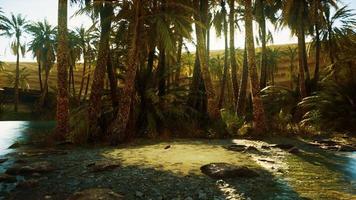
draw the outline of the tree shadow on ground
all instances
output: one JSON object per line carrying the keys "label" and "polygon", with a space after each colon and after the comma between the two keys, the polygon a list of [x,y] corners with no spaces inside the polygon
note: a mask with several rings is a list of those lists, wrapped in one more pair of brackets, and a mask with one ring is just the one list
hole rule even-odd
{"label": "tree shadow on ground", "polygon": [[[77,191],[89,188],[110,188],[114,191],[125,195],[125,199],[174,199],[172,198],[184,199],[188,197],[195,199],[255,199],[301,199],[297,193],[283,181],[277,178],[269,172],[261,168],[254,169],[261,175],[259,177],[247,179],[240,178],[221,180],[214,180],[202,174],[192,173],[185,174],[173,171],[159,169],[147,166],[145,162],[135,165],[124,165],[113,170],[94,173],[89,171],[87,165],[94,161],[103,159],[110,160],[115,160],[104,156],[106,152],[114,149],[112,148],[106,148],[102,149],[76,149],[64,155],[52,155],[32,157],[28,160],[30,162],[46,160],[54,164],[58,170],[48,174],[42,174],[38,179],[39,181],[38,186],[29,188],[18,188],[8,196],[8,199],[44,199],[46,195],[54,199],[65,199],[72,194]],[[115,161],[122,162],[121,158],[117,158]],[[32,178],[30,175],[24,179]]]}

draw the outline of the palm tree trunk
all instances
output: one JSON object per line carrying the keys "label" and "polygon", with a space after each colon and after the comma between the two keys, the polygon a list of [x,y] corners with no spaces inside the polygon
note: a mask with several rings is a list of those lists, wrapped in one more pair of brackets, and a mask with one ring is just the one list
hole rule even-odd
{"label": "palm tree trunk", "polygon": [[299,68],[299,86],[300,94],[301,98],[303,98],[307,96],[307,94],[305,82],[304,69],[303,48],[303,39],[302,39],[304,36],[302,34],[298,33],[298,44]]}
{"label": "palm tree trunk", "polygon": [[84,85],[86,70],[87,62],[85,49],[83,52],[83,66],[82,77],[79,91],[78,98],[79,104],[81,100],[81,99],[84,86]]}
{"label": "palm tree trunk", "polygon": [[50,67],[46,64],[45,69],[45,79],[43,91],[42,91],[38,107],[40,111],[41,109],[44,105],[48,94],[48,87],[49,71]]}
{"label": "palm tree trunk", "polygon": [[42,93],[43,89],[42,76],[42,71],[41,62],[38,58],[37,60],[38,66],[38,74],[39,82],[40,90]]}
{"label": "palm tree trunk", "polygon": [[239,92],[238,77],[237,73],[238,69],[236,58],[235,45],[234,47],[235,40],[234,36],[235,36],[234,32],[235,28],[235,16],[234,18],[235,13],[235,9],[234,4],[235,0],[229,0],[230,13],[229,17],[230,39],[229,44],[230,42],[230,60],[231,64],[232,82],[234,98],[234,103],[235,109],[237,105]]}
{"label": "palm tree trunk", "polygon": [[222,107],[225,95],[225,91],[227,78],[228,68],[228,37],[227,39],[228,32],[227,27],[226,12],[224,4],[223,5],[223,12],[224,18],[223,22],[224,30],[224,41],[225,45],[224,60],[223,76],[222,79],[220,91],[220,95],[218,105],[219,111]]}
{"label": "palm tree trunk", "polygon": [[112,64],[111,56],[109,55],[108,57],[107,72],[109,80],[111,95],[112,104],[114,108],[117,108],[119,99],[118,101],[117,90],[117,80],[115,70]]}
{"label": "palm tree trunk", "polygon": [[319,86],[317,86],[319,78],[320,61],[320,52],[321,48],[320,39],[319,25],[317,24],[315,25],[316,37],[316,44],[315,61],[316,59],[315,63],[314,80],[314,81],[313,85],[315,89]]}
{"label": "palm tree trunk", "polygon": [[166,79],[165,75],[166,67],[166,53],[164,48],[162,46],[159,50],[159,61],[157,69],[158,85],[158,96],[164,96],[166,91]]}
{"label": "palm tree trunk", "polygon": [[260,15],[258,20],[259,22],[259,27],[261,34],[261,42],[262,46],[261,51],[261,59],[260,68],[261,72],[260,83],[260,88],[262,89],[266,87],[267,85],[268,76],[266,52],[267,49],[266,44],[266,22],[264,10],[264,0],[259,0],[259,5],[260,3],[259,10],[259,15]]}
{"label": "palm tree trunk", "polygon": [[[196,31],[197,45],[198,55],[200,63],[202,75],[206,92],[207,100],[207,110],[208,114],[211,119],[215,119],[219,118],[219,111],[218,106],[216,102],[215,95],[215,91],[212,82],[208,66],[208,63],[206,55],[206,47],[204,33],[201,26],[200,25],[196,23],[195,25]],[[200,10],[200,4],[201,0],[194,0],[195,9]],[[195,13],[195,18],[197,21],[201,21],[201,13],[199,14]]]}
{"label": "palm tree trunk", "polygon": [[179,82],[181,70],[181,60],[182,54],[183,42],[183,38],[181,35],[178,42],[177,60],[177,69],[175,75],[175,83],[178,87],[179,86]]}
{"label": "palm tree trunk", "polygon": [[[74,68],[73,70],[74,66],[72,65],[70,65],[70,75],[71,79],[70,79],[71,81],[69,82],[70,86],[68,87],[72,86],[72,94],[74,100],[76,97],[75,85],[74,72]],[[75,63],[74,64],[75,66]]]}
{"label": "palm tree trunk", "polygon": [[135,83],[136,72],[138,67],[138,54],[141,34],[141,20],[142,0],[135,0],[133,1],[135,8],[135,17],[132,23],[132,32],[130,49],[128,55],[127,70],[125,80],[125,85],[122,92],[121,98],[119,104],[119,111],[113,123],[110,128],[110,131],[113,135],[112,143],[116,144],[123,141],[125,137],[126,130],[129,123],[130,113],[132,104],[132,100],[135,89],[134,87]]}
{"label": "palm tree trunk", "polygon": [[88,111],[89,123],[89,135],[90,133],[89,140],[92,141],[97,137],[99,133],[98,120],[102,102],[101,100],[102,94],[104,87],[104,82],[107,63],[109,52],[109,44],[111,25],[111,20],[113,13],[113,7],[111,2],[106,2],[100,11],[100,17],[101,31],[97,62],[91,87],[91,91],[90,95]]}
{"label": "palm tree trunk", "polygon": [[255,58],[255,54],[254,39],[252,21],[252,5],[251,0],[245,0],[245,26],[246,30],[247,48],[247,53],[249,68],[250,81],[252,98],[253,110],[253,126],[255,134],[261,134],[265,132],[267,128],[266,127],[265,117],[263,105],[260,94],[260,88],[257,71]]}
{"label": "palm tree trunk", "polygon": [[57,107],[56,112],[57,110],[56,117],[57,122],[56,131],[56,138],[63,141],[69,132],[69,104],[67,86],[67,74],[68,56],[67,52],[68,52],[67,42],[68,38],[67,21],[67,0],[59,0],[58,11],[58,36],[57,71],[57,89],[58,87],[57,96]]}
{"label": "palm tree trunk", "polygon": [[14,95],[14,111],[17,112],[18,112],[19,96],[19,74],[20,72],[19,67],[19,63],[20,51],[19,53],[20,45],[20,39],[21,38],[17,37],[17,44],[16,51],[17,49],[16,68],[15,77],[15,81],[14,90],[15,88]]}
{"label": "palm tree trunk", "polygon": [[241,115],[245,114],[246,100],[247,89],[248,79],[248,63],[247,56],[246,41],[245,44],[243,59],[243,66],[241,80],[238,99],[236,110],[236,112],[239,116],[243,116]]}
{"label": "palm tree trunk", "polygon": [[85,91],[84,93],[83,100],[86,100],[87,98],[89,86],[91,74],[91,60],[88,65],[87,79],[86,82]]}

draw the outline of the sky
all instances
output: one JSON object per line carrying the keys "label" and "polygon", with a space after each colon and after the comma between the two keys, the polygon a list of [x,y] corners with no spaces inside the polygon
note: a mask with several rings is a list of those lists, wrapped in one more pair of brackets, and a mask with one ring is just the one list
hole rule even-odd
{"label": "sky", "polygon": [[[0,6],[5,13],[5,16],[10,16],[10,13],[14,13],[16,15],[20,13],[27,19],[31,21],[42,21],[46,18],[50,24],[55,25],[57,24],[57,18],[58,0],[0,0]],[[88,26],[90,25],[90,21],[88,17],[84,16],[80,16],[74,15],[79,8],[78,6],[74,5],[69,6],[68,13],[68,24],[69,28],[73,28],[81,26],[81,25]],[[277,44],[296,43],[298,38],[291,36],[290,31],[286,29],[275,31],[271,25],[267,25],[273,34],[274,40],[273,44]],[[0,60],[5,61],[15,61],[16,57],[12,54],[10,50],[10,46],[11,40],[5,37],[0,37]],[[217,38],[214,29],[211,32],[211,38],[210,42],[211,46],[211,50],[219,50],[224,48],[224,42],[223,38]],[[238,32],[236,30],[235,36],[236,40],[235,45],[238,49],[239,48],[243,47],[244,39],[244,33]],[[343,5],[349,5],[351,9],[356,9],[356,0],[342,0]],[[21,61],[33,61],[32,53],[27,53],[24,58],[21,58]],[[27,42],[31,39],[28,35],[25,35],[24,41]],[[188,45],[189,49],[193,51],[194,47],[192,44]]]}

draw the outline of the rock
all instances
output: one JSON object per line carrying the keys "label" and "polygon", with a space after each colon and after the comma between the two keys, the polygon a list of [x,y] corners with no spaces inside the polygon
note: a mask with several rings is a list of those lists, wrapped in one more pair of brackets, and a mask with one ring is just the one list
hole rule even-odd
{"label": "rock", "polygon": [[18,142],[13,143],[11,146],[7,147],[10,149],[15,149],[20,147],[22,145]]}
{"label": "rock", "polygon": [[232,144],[233,145],[224,146],[224,148],[228,150],[240,152],[245,151],[246,147],[247,147],[246,145],[242,145]]}
{"label": "rock", "polygon": [[266,150],[270,150],[271,148],[271,147],[266,145],[262,145],[261,148]]}
{"label": "rock", "polygon": [[271,147],[279,148],[283,150],[288,150],[294,148],[295,146],[291,144],[277,144]]}
{"label": "rock", "polygon": [[144,194],[142,192],[138,191],[135,192],[135,196],[136,196],[140,198],[142,198]]}
{"label": "rock", "polygon": [[319,140],[315,140],[314,142],[315,142],[326,145],[330,146],[334,146],[339,144],[338,143],[330,139],[323,139]]}
{"label": "rock", "polygon": [[86,166],[92,169],[90,170],[93,172],[99,172],[103,171],[112,170],[120,166],[121,165],[117,162],[102,160],[101,161],[97,161],[93,163],[90,163],[90,164]]}
{"label": "rock", "polygon": [[346,152],[352,152],[356,151],[356,147],[355,147],[348,145],[341,145],[339,149],[339,151]]}
{"label": "rock", "polygon": [[213,163],[202,166],[201,168],[200,168],[202,172],[210,177],[215,179],[236,178],[238,177],[243,178],[250,178],[259,176],[259,174],[255,171],[244,166],[236,166],[231,164],[225,163]]}
{"label": "rock", "polygon": [[171,145],[167,145],[164,149],[168,149],[171,148]]}
{"label": "rock", "polygon": [[5,174],[0,174],[0,182],[12,183],[17,181],[16,177],[11,175]]}
{"label": "rock", "polygon": [[75,193],[66,200],[123,200],[124,198],[125,197],[121,195],[116,193],[109,189],[101,188],[90,188],[92,189],[88,189],[78,192]]}
{"label": "rock", "polygon": [[24,166],[22,166],[18,164],[16,164],[6,170],[6,173],[9,174],[14,175],[23,174],[42,173],[50,172],[54,170],[55,170],[54,166],[50,163],[46,161],[40,161],[42,162],[37,162]]}
{"label": "rock", "polygon": [[8,159],[9,158],[0,158],[0,164],[6,162]]}
{"label": "rock", "polygon": [[301,152],[300,151],[298,148],[294,147],[290,149],[289,148],[288,152],[294,154]]}
{"label": "rock", "polygon": [[260,152],[256,147],[252,146],[248,146],[245,150],[245,152],[252,153],[260,153]]}
{"label": "rock", "polygon": [[48,195],[46,195],[45,194],[44,199],[52,199],[52,196]]}
{"label": "rock", "polygon": [[34,179],[31,179],[27,180],[20,182],[16,185],[16,187],[21,188],[32,188],[37,186],[39,182],[37,182],[39,181]]}
{"label": "rock", "polygon": [[258,161],[265,162],[273,164],[276,162],[272,160],[262,159],[257,159],[260,160]]}

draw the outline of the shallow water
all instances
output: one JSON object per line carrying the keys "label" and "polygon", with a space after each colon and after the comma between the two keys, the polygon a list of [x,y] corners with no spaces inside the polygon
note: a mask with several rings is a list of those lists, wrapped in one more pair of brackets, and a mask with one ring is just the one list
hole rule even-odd
{"label": "shallow water", "polygon": [[40,131],[42,130],[47,131],[54,127],[54,122],[52,121],[19,121],[0,121],[0,157],[11,152],[12,150],[7,148],[9,147],[17,141],[26,140],[26,134],[30,131]]}
{"label": "shallow water", "polygon": [[[338,199],[343,200],[356,199],[356,153],[345,153],[321,150],[294,139],[285,141],[280,141],[267,142],[244,140],[175,140],[162,142],[145,140],[132,145],[128,145],[118,148],[105,148],[97,150],[104,158],[119,160],[123,166],[122,170],[143,169],[140,173],[148,169],[165,174],[169,173],[173,177],[184,180],[188,177],[201,179],[205,182],[212,181],[200,172],[200,166],[213,162],[226,162],[237,165],[244,165],[256,169],[263,175],[258,178],[250,180],[228,180],[211,184],[212,190],[217,190],[224,195],[225,199],[315,199]],[[54,127],[54,122],[0,122],[0,158],[11,151],[6,148],[19,140],[26,140],[26,136],[29,131],[35,131],[48,130]],[[292,143],[300,149],[300,153],[291,154],[279,149],[263,150],[261,146],[278,142]],[[252,145],[259,149],[261,153],[245,153],[228,151],[221,146],[236,143],[237,144]],[[59,160],[55,157],[51,158],[63,164],[78,166],[77,156],[90,160],[80,151],[73,151],[74,160]],[[162,175],[162,184],[166,184],[171,179],[165,179]],[[95,155],[96,149],[92,149],[91,155]],[[165,149],[169,144],[171,148]],[[69,159],[73,154],[68,154]]]}

